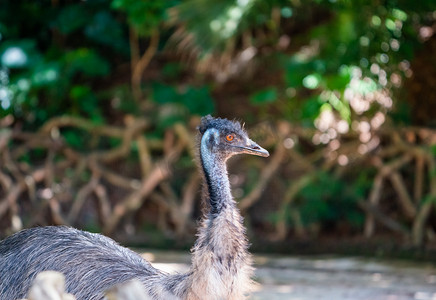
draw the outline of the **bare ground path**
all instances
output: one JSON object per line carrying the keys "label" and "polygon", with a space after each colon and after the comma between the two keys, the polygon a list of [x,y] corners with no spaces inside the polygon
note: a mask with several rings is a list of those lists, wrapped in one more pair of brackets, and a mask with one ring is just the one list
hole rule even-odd
{"label": "bare ground path", "polygon": [[[436,300],[436,266],[428,263],[416,263],[400,261],[391,261],[348,257],[344,258],[329,256],[305,257],[295,257],[260,255],[255,255],[256,269],[256,280],[259,284],[255,292],[250,299],[255,300],[318,300],[322,299],[331,300]],[[185,253],[152,251],[143,253],[145,257],[153,262],[156,267],[171,272],[181,272],[186,271],[190,262],[190,255]]]}

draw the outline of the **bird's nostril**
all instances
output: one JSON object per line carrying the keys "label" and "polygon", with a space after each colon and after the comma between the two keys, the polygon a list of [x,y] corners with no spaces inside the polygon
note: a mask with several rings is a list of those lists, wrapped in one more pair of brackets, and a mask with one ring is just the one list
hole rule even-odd
{"label": "bird's nostril", "polygon": [[251,149],[260,150],[260,147],[256,145],[255,145],[251,147],[253,148]]}

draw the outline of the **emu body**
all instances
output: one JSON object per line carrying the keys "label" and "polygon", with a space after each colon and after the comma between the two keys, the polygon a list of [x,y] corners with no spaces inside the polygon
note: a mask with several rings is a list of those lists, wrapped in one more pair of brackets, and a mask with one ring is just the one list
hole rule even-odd
{"label": "emu body", "polygon": [[24,230],[3,241],[0,245],[0,299],[13,300],[25,297],[32,282],[38,273],[47,270],[58,271],[65,275],[66,281],[66,290],[78,299],[102,299],[105,291],[117,284],[136,278],[141,281],[151,294],[156,293],[162,294],[170,292],[161,287],[160,283],[163,279],[171,281],[170,276],[152,267],[150,263],[134,252],[126,248],[120,246],[111,239],[99,234],[94,234],[63,226],[49,226]]}
{"label": "emu body", "polygon": [[252,270],[248,246],[242,219],[231,194],[226,165],[227,159],[236,154],[244,153],[268,157],[268,152],[249,139],[248,136],[239,123],[223,119],[217,119],[207,116],[202,119],[199,129],[199,155],[206,186],[205,198],[208,208],[199,231],[197,240],[192,250],[192,264],[189,272],[185,274],[168,274],[158,270],[136,253],[119,245],[111,239],[99,234],[94,234],[63,226],[55,227],[43,227],[23,230],[0,242],[0,300],[13,300],[25,297],[32,281],[38,273],[47,270],[59,271],[65,275],[66,291],[76,296],[77,300],[98,300],[103,299],[105,291],[117,284],[133,279],[139,279],[152,299],[227,300],[243,299],[250,290]]}

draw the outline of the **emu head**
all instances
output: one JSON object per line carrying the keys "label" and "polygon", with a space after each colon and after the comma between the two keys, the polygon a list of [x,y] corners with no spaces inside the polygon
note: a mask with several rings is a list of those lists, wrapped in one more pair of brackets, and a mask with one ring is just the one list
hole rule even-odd
{"label": "emu head", "polygon": [[234,155],[243,153],[265,157],[269,157],[269,152],[250,139],[247,133],[239,122],[218,118],[214,118],[209,115],[202,118],[199,128],[201,136],[201,147],[212,155],[221,157],[225,160]]}

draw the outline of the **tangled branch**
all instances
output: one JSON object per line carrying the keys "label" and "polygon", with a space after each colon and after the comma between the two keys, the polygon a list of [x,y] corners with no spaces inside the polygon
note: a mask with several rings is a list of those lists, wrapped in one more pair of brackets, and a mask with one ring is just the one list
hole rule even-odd
{"label": "tangled branch", "polygon": [[[148,138],[146,133],[152,131],[153,127],[147,119],[126,116],[123,126],[98,125],[81,118],[64,116],[51,119],[34,133],[8,128],[0,129],[0,225],[4,234],[16,231],[25,226],[55,224],[79,225],[88,213],[90,205],[95,208],[95,216],[102,231],[109,235],[115,233],[126,220],[145,206],[155,206],[158,212],[154,221],[161,230],[179,238],[192,235],[195,222],[194,214],[199,193],[201,179],[195,167],[195,129],[178,123],[167,129],[160,140]],[[436,143],[436,132],[419,128],[384,128],[372,133],[372,140],[362,143],[358,135],[351,133],[338,137],[339,147],[312,144],[313,130],[291,126],[286,122],[279,122],[268,127],[254,128],[260,135],[260,143],[272,151],[272,157],[263,164],[251,189],[243,185],[244,193],[239,202],[242,213],[248,214],[263,201],[271,201],[267,192],[275,182],[282,182],[286,188],[275,196],[277,204],[276,220],[272,239],[285,240],[292,231],[298,237],[306,237],[309,233],[303,217],[295,204],[301,201],[301,191],[314,185],[318,172],[324,172],[351,182],[355,179],[357,167],[373,171],[372,184],[366,195],[356,201],[355,205],[365,216],[365,222],[362,228],[362,236],[369,238],[383,230],[388,230],[400,235],[418,247],[433,236],[430,219],[436,196],[435,156],[431,147]],[[98,141],[86,151],[79,151],[70,145],[64,136],[66,129],[78,130]],[[173,178],[173,172],[182,157],[187,157],[192,165],[183,167],[186,174],[183,178]],[[99,147],[99,140],[109,138],[119,141],[110,147]],[[134,166],[126,173],[124,167],[130,159]],[[367,151],[361,151],[362,145],[366,146]]]}

